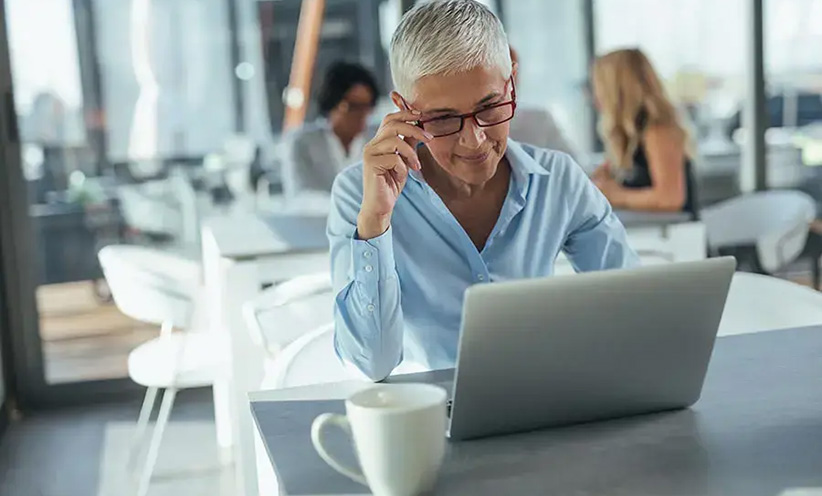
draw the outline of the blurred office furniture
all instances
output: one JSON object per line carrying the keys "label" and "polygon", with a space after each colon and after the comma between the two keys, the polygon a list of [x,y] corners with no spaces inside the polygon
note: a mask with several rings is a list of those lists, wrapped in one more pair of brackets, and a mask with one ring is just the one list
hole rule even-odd
{"label": "blurred office furniture", "polygon": [[[247,327],[255,343],[266,351],[265,373],[259,389],[287,387],[298,384],[312,383],[310,377],[317,377],[316,374],[306,374],[304,370],[292,367],[295,352],[283,353],[283,349],[303,349],[302,342],[312,340],[313,336],[333,325],[333,293],[330,274],[326,271],[296,277],[266,290],[244,305],[243,310]],[[276,476],[268,463],[262,441],[255,432],[255,461],[259,494],[278,494]],[[320,383],[324,377],[329,382],[342,379],[344,374],[338,360],[329,360],[326,354],[323,360],[311,361],[308,372],[319,372]],[[294,342],[301,342],[296,348],[288,347]]]}
{"label": "blurred office furniture", "polygon": [[197,262],[149,248],[124,245],[110,245],[99,251],[100,262],[117,308],[126,315],[139,321],[160,325],[160,336],[139,346],[129,354],[128,369],[131,379],[147,388],[129,457],[130,465],[142,450],[143,441],[158,391],[163,389],[163,396],[155,427],[151,436],[145,463],[138,481],[138,496],[146,496],[157,460],[163,435],[168,422],[177,391],[186,388],[213,386],[225,363],[228,356],[220,335],[207,332],[194,332],[197,302],[201,289],[201,272]]}
{"label": "blurred office furniture", "polygon": [[[337,382],[354,378],[364,378],[358,371],[344,367],[334,350],[334,337],[333,308],[335,295],[331,283],[330,272],[319,272],[294,278],[264,291],[258,296],[245,304],[243,309],[247,326],[255,343],[264,348],[267,354],[264,377],[257,389],[264,390],[299,387],[308,385]],[[255,448],[258,494],[278,494],[276,476],[267,460],[265,449],[255,430]],[[411,373],[421,371],[420,366],[404,361],[393,374]]]}
{"label": "blurred office furniture", "polygon": [[811,274],[811,283],[814,289],[819,291],[822,284],[822,268],[819,260],[822,259],[822,225],[818,221],[811,226],[804,250],[800,255],[799,259],[808,261]]}
{"label": "blurred office furniture", "polygon": [[765,275],[741,272],[737,272],[732,281],[718,333],[719,336],[758,332],[770,330],[809,326],[822,324],[822,293],[789,281]]}
{"label": "blurred office furniture", "polygon": [[299,276],[267,289],[245,304],[243,309],[247,326],[255,343],[265,349],[270,359],[274,360],[284,348],[309,331],[333,321],[333,298],[330,274],[326,271]]}
{"label": "blurred office furniture", "polygon": [[805,248],[810,226],[816,215],[816,205],[812,198],[802,192],[773,190],[739,196],[703,210],[702,219],[706,227],[709,250],[716,255],[734,255],[743,269],[766,274],[772,273],[797,259]]}
{"label": "blurred office furniture", "polygon": [[183,228],[183,218],[171,183],[166,179],[159,179],[136,184],[124,184],[118,188],[117,193],[125,221],[131,234],[144,236],[152,240],[163,241],[170,241],[177,237]]}
{"label": "blurred office furniture", "polygon": [[[695,176],[699,192],[700,205],[704,208],[737,196],[742,193],[741,163],[742,159],[740,145],[744,140],[744,135],[735,142],[728,140],[717,140],[700,142],[695,170]],[[784,136],[771,134],[767,138],[768,187],[777,189],[798,187],[809,179],[814,172],[803,163],[802,150]]]}
{"label": "blurred office furniture", "polygon": [[[768,127],[799,127],[815,123],[822,122],[822,93],[790,90],[779,94],[768,96],[766,103],[766,109],[768,120]],[[729,137],[742,126],[741,110],[735,113],[728,123],[727,130]],[[785,111],[792,108],[793,112]]]}
{"label": "blurred office furniture", "polygon": [[255,465],[253,420],[246,404],[248,392],[258,389],[264,375],[264,366],[268,353],[248,332],[244,305],[258,296],[263,287],[279,284],[294,277],[328,270],[329,250],[325,229],[325,216],[314,214],[302,215],[298,212],[282,213],[252,213],[239,210],[205,219],[202,230],[202,247],[209,325],[215,332],[225,334],[229,340],[230,364],[228,375],[215,386],[215,391],[225,391],[225,397],[215,397],[215,411],[225,415],[231,428],[221,447],[232,448],[237,494],[256,494],[257,475]]}
{"label": "blurred office furniture", "polygon": [[103,275],[96,254],[103,245],[120,242],[123,236],[124,224],[117,202],[111,201],[90,205],[67,201],[55,201],[50,203],[38,203],[29,207],[34,233],[36,255],[38,259],[37,267],[39,271],[38,284],[50,284],[101,279]]}

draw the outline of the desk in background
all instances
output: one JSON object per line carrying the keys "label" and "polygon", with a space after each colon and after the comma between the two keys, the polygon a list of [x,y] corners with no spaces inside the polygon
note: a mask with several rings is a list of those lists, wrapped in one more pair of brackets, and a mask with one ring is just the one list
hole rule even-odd
{"label": "desk in background", "polygon": [[[601,495],[784,496],[822,494],[822,326],[726,337],[718,339],[701,399],[692,409],[450,444],[436,494],[470,494],[476,496],[506,494],[596,494]],[[353,381],[251,394],[251,401],[258,425],[280,479],[281,494],[305,496],[363,494],[365,489],[336,473],[314,453],[309,436],[312,419],[322,411],[344,411],[341,399],[370,384]],[[393,380],[441,383],[448,371],[397,377]],[[332,452],[354,458],[349,444],[341,434]],[[817,492],[790,492],[809,487]]]}
{"label": "desk in background", "polygon": [[296,276],[328,269],[328,245],[325,233],[325,215],[287,215],[244,212],[240,211],[207,219],[202,228],[203,263],[209,326],[212,332],[229,333],[230,366],[228,375],[214,385],[215,416],[219,447],[230,450],[234,462],[238,495],[257,495],[256,482],[253,422],[247,406],[247,393],[258,388],[263,377],[264,351],[252,342],[242,315],[242,306],[257,295],[265,285],[276,283]]}

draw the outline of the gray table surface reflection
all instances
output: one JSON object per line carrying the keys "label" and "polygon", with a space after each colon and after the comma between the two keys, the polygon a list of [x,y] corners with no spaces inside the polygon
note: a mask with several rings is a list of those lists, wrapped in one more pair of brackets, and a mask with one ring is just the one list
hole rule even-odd
{"label": "gray table surface reflection", "polygon": [[616,210],[615,213],[622,223],[627,228],[658,227],[664,227],[675,224],[685,223],[693,221],[692,215],[687,212],[654,212],[623,210]]}
{"label": "gray table surface reflection", "polygon": [[[620,495],[700,495],[781,496],[822,493],[822,326],[719,338],[716,346],[701,399],[692,409],[450,444],[435,494],[468,494],[475,496],[507,494]],[[345,408],[341,401],[252,401],[252,408],[285,495],[363,494],[363,488],[335,473],[315,455],[308,436],[312,418],[324,411],[342,412]],[[350,447],[343,436],[329,435],[331,451],[355,460]],[[441,375],[417,375],[432,382],[440,382]],[[402,381],[415,380],[412,376],[397,378]],[[812,492],[795,491],[810,488]]]}

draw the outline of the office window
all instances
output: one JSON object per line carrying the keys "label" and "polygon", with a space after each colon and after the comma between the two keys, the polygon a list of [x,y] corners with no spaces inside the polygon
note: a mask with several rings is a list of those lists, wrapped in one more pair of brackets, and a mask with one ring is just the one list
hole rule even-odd
{"label": "office window", "polygon": [[200,155],[215,151],[234,130],[232,80],[235,71],[231,66],[226,2],[219,0],[177,0],[170,2],[142,0],[119,1],[95,0],[93,4],[96,21],[96,50],[99,57],[110,160],[163,158],[171,156]]}
{"label": "office window", "polygon": [[6,2],[8,32],[13,71],[16,110],[20,118],[21,139],[25,142],[45,142],[62,145],[82,145],[85,141],[85,131],[83,123],[83,103],[73,11],[71,0],[42,0],[35,2],[23,0],[12,0]]}
{"label": "office window", "polygon": [[518,99],[522,107],[534,107],[547,109],[581,160],[590,149],[591,138],[588,105],[584,90],[587,74],[587,64],[584,34],[583,4],[582,0],[547,2],[540,0],[505,0],[502,4],[509,42],[519,54]]}
{"label": "office window", "polygon": [[773,142],[792,142],[801,148],[803,164],[810,166],[822,166],[822,56],[819,51],[822,46],[822,0],[767,0],[764,5],[764,28],[765,66],[768,96],[767,108],[769,121],[768,141]]}

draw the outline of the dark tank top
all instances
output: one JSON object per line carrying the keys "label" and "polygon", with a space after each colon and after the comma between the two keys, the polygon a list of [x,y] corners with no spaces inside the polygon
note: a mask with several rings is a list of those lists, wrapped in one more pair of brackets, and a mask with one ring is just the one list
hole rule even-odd
{"label": "dark tank top", "polygon": [[[631,169],[627,171],[622,181],[623,186],[630,188],[644,188],[651,187],[653,183],[646,154],[641,141],[633,156],[633,165]],[[686,187],[686,195],[682,210],[689,213],[695,221],[698,217],[698,209],[696,197],[696,190],[692,163],[690,159],[686,156],[684,160]],[[644,132],[647,125],[647,117],[644,111],[637,117],[637,126],[640,133]]]}

